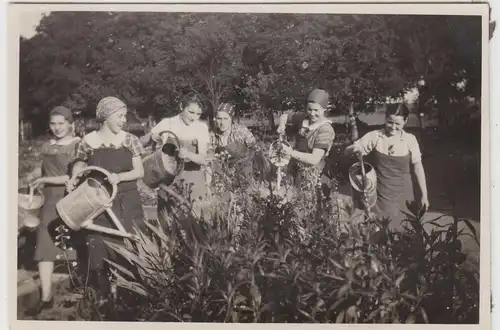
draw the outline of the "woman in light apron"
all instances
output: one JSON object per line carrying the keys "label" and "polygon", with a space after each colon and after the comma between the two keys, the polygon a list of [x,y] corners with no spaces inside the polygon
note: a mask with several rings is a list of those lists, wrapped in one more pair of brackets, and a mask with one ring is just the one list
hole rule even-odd
{"label": "woman in light apron", "polygon": [[52,277],[55,261],[65,259],[65,252],[55,244],[51,229],[60,219],[57,213],[55,205],[65,195],[65,182],[69,179],[70,165],[74,159],[79,138],[74,136],[73,117],[71,110],[65,107],[60,106],[53,109],[50,113],[49,127],[53,137],[41,147],[42,165],[27,176],[26,181],[34,188],[43,188],[42,192],[45,198],[44,204],[41,209],[40,224],[37,229],[37,239],[35,251],[35,259],[38,263],[41,286],[41,303],[34,309],[28,311],[28,313],[34,315],[38,314],[44,309],[53,307],[52,284]]}
{"label": "woman in light apron", "polygon": [[420,148],[416,137],[403,129],[408,120],[409,111],[405,104],[392,104],[387,106],[385,128],[380,130],[376,130],[368,133],[346,149],[345,154],[350,155],[355,154],[364,156],[371,155],[373,164],[377,174],[377,202],[373,211],[380,218],[390,218],[389,228],[396,231],[402,229],[402,222],[406,217],[405,212],[409,212],[406,203],[415,201],[412,174],[415,175],[419,190],[420,199],[419,200],[421,209],[426,210],[429,206],[424,168],[422,164]]}
{"label": "woman in light apron", "polygon": [[[76,157],[77,161],[73,170],[74,175],[87,166],[97,166],[111,172],[110,182],[117,184],[118,191],[116,197],[113,201],[111,207],[114,213],[122,223],[127,232],[133,233],[133,228],[144,229],[144,214],[138,189],[137,180],[143,177],[143,168],[141,156],[145,151],[137,136],[122,130],[126,122],[127,107],[122,101],[114,97],[105,97],[97,104],[96,118],[102,124],[99,129],[84,136],[77,150]],[[105,241],[119,244],[123,244],[123,238],[93,231],[86,231],[86,238],[88,249],[88,260],[92,278],[92,283],[101,295],[101,302],[105,302],[110,295],[109,266],[105,258],[115,262],[122,263],[121,258],[110,248],[106,246]],[[97,225],[115,229],[114,224],[107,214],[103,213],[93,221]],[[75,177],[68,182],[68,190],[75,189]],[[123,266],[127,266],[126,262]]]}
{"label": "woman in light apron", "polygon": [[[209,196],[209,190],[206,170],[207,160],[207,152],[210,138],[208,125],[200,120],[203,107],[201,99],[194,92],[183,96],[179,105],[180,114],[173,117],[163,119],[146,135],[140,138],[145,147],[153,142],[162,145],[169,139],[169,134],[159,134],[165,131],[171,131],[180,139],[179,157],[184,159],[184,169],[177,177],[172,187],[176,192],[186,198],[191,205],[196,216],[203,220],[207,220],[208,215],[204,212]],[[172,228],[176,228],[176,222],[171,222],[172,218],[180,213],[175,209],[180,203],[164,190],[158,189],[158,217]],[[184,221],[181,226],[188,230],[196,228],[196,224],[189,221]]]}

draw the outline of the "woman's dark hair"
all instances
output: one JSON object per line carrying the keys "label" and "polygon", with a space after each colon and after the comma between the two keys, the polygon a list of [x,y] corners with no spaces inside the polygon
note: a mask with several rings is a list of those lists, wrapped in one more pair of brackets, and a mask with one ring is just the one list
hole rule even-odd
{"label": "woman's dark hair", "polygon": [[410,113],[408,107],[403,103],[399,103],[395,104],[390,104],[386,105],[386,117],[393,115],[398,116],[402,116],[406,121],[408,118]]}
{"label": "woman's dark hair", "polygon": [[181,110],[183,109],[190,104],[193,103],[197,104],[202,110],[202,113],[204,108],[202,98],[197,94],[193,92],[189,92],[191,93],[184,94],[181,98],[179,103],[180,105]]}

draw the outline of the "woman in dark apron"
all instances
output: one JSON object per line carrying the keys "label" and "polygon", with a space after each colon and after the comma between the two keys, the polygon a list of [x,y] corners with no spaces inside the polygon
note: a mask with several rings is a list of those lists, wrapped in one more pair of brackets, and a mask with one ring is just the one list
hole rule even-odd
{"label": "woman in dark apron", "polygon": [[44,187],[42,191],[45,198],[44,204],[41,209],[40,224],[37,229],[37,241],[35,251],[35,260],[38,264],[41,286],[41,303],[35,308],[27,312],[34,315],[44,309],[53,307],[52,284],[52,277],[55,261],[65,259],[65,252],[57,246],[54,240],[55,235],[51,229],[60,221],[55,205],[64,195],[66,182],[69,178],[69,167],[74,159],[77,145],[80,139],[74,135],[72,111],[67,108],[59,106],[50,111],[50,121],[49,126],[53,137],[41,147],[42,165],[33,172],[29,174],[26,180],[34,188]]}
{"label": "woman in dark apron", "polygon": [[[133,233],[133,228],[144,229],[144,214],[138,189],[137,182],[143,175],[143,169],[141,156],[144,150],[137,137],[122,130],[126,122],[127,107],[122,101],[114,97],[106,97],[98,103],[96,116],[101,125],[100,129],[85,135],[77,150],[76,157],[77,161],[74,167],[73,176],[87,166],[98,166],[112,173],[109,182],[117,184],[118,190],[116,197],[112,203],[111,209],[122,223],[127,232]],[[106,241],[123,245],[123,238],[93,231],[86,231],[86,238],[88,249],[88,266],[91,271],[92,281],[104,300],[110,295],[109,266],[105,259],[120,263],[121,261],[117,254],[104,243]],[[96,225],[116,229],[112,221],[107,214],[103,213],[93,221]],[[68,191],[74,189],[76,181],[73,177],[68,184]]]}
{"label": "woman in dark apron", "polygon": [[[167,134],[159,134],[167,130],[173,132],[180,141],[179,157],[184,159],[184,169],[177,177],[171,188],[178,194],[182,195],[191,205],[195,216],[206,222],[209,217],[206,211],[208,206],[209,194],[207,168],[207,152],[210,138],[208,125],[200,120],[203,107],[201,100],[195,93],[183,95],[179,105],[181,113],[173,117],[163,119],[146,135],[140,138],[144,146],[154,142],[161,146],[171,137]],[[179,222],[186,231],[197,230],[196,223],[182,220],[171,222],[172,218],[179,214],[179,202],[168,193],[159,188],[158,193],[158,214],[160,219],[174,230]]]}
{"label": "woman in dark apron", "polygon": [[392,104],[387,106],[385,128],[381,130],[376,130],[368,133],[345,150],[347,155],[355,154],[364,156],[371,155],[373,164],[377,175],[377,202],[375,207],[372,211],[380,218],[390,218],[389,228],[397,231],[402,229],[402,222],[406,217],[405,212],[409,212],[406,203],[415,201],[415,197],[413,185],[412,174],[415,175],[419,190],[421,209],[427,210],[429,206],[424,168],[421,159],[421,154],[418,142],[414,135],[404,131],[403,129],[408,120],[409,110],[404,104]]}
{"label": "woman in dark apron", "polygon": [[326,175],[326,160],[334,141],[335,135],[331,122],[325,116],[325,112],[329,102],[329,94],[325,91],[320,89],[316,89],[309,94],[306,112],[296,113],[290,118],[288,114],[284,114],[280,119],[280,124],[278,128],[278,133],[284,134],[287,122],[291,122],[293,132],[295,136],[295,148],[284,146],[284,152],[291,157],[289,168],[297,190],[308,195],[313,203],[317,195],[318,186],[322,186],[322,192],[329,191],[328,187],[330,183],[330,179]]}

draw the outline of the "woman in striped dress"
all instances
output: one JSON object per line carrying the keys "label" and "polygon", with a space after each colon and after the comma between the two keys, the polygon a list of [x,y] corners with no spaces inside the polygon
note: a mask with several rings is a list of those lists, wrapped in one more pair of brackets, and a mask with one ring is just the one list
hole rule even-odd
{"label": "woman in striped dress", "polygon": [[309,192],[312,199],[316,194],[318,186],[328,183],[329,179],[326,176],[326,159],[332,147],[335,135],[331,121],[325,117],[325,113],[329,100],[329,95],[326,91],[319,89],[315,89],[309,95],[307,105],[306,112],[295,113],[291,116],[287,113],[281,116],[277,133],[284,134],[287,123],[291,123],[292,127],[292,131],[295,136],[295,148],[283,146],[283,152],[287,155],[291,157],[289,167],[293,180],[295,188],[305,193]]}

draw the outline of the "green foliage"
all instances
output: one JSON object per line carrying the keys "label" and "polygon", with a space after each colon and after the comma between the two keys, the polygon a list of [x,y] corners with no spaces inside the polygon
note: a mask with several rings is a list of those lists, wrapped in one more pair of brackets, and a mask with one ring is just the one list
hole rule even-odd
{"label": "green foliage", "polygon": [[[445,16],[280,14],[159,13],[99,12],[53,12],[43,18],[33,39],[21,39],[21,71],[20,75],[21,107],[27,118],[43,124],[47,112],[51,107],[63,103],[91,118],[101,97],[111,94],[120,97],[143,117],[150,114],[160,117],[176,113],[178,97],[187,90],[194,90],[205,97],[207,109],[212,110],[222,101],[232,100],[243,113],[261,112],[271,120],[270,114],[291,108],[302,108],[307,93],[314,88],[320,87],[331,91],[333,108],[338,113],[346,113],[352,101],[356,111],[369,111],[374,103],[384,101],[387,96],[401,96],[406,90],[417,86],[417,82],[424,78],[426,85],[419,86],[421,107],[428,107],[434,99],[442,103],[449,98],[463,100],[468,96],[478,97],[480,90],[481,45],[480,38],[480,17]],[[467,79],[464,90],[457,89],[456,83]]]}
{"label": "green foliage", "polygon": [[[362,323],[473,323],[478,321],[478,275],[462,266],[464,258],[458,238],[462,234],[455,223],[446,228],[428,233],[423,230],[424,222],[417,214],[409,214],[409,229],[401,234],[388,231],[386,220],[339,223],[335,197],[327,203],[319,203],[317,210],[300,195],[291,198],[263,192],[261,189],[242,198],[232,197],[238,204],[237,211],[227,212],[221,211],[212,223],[205,223],[193,218],[188,220],[199,224],[202,234],[194,236],[182,231],[172,232],[170,222],[186,221],[186,217],[177,217],[164,223],[148,224],[148,232],[138,232],[138,241],[127,246],[110,246],[131,263],[137,271],[132,273],[114,264],[115,284],[145,301],[141,304],[121,302],[116,305],[118,313],[143,321],[201,322]],[[237,227],[229,224],[238,220]]]}

